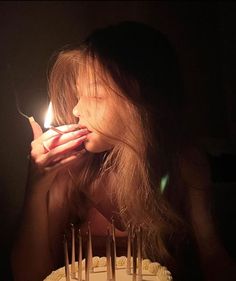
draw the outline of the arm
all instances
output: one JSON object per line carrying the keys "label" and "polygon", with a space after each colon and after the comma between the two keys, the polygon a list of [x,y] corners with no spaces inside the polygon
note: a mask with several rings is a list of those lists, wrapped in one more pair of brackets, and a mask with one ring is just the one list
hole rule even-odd
{"label": "arm", "polygon": [[[64,183],[60,179],[66,180],[64,171],[69,167],[78,161],[78,156],[80,152],[75,153],[74,149],[78,147],[83,141],[85,137],[74,133],[75,128],[68,126],[63,127],[65,134],[61,136],[50,130],[42,134],[42,130],[36,122],[32,121],[31,124],[34,134],[34,141],[32,142],[31,161],[29,176],[26,192],[23,212],[23,216],[20,229],[12,251],[12,265],[14,281],[42,281],[52,269],[54,261],[50,250],[49,235],[49,226],[48,201],[49,189],[57,188],[62,193]],[[43,143],[50,149],[46,151],[42,144]]]}
{"label": "arm", "polygon": [[235,264],[231,259],[223,246],[217,233],[217,230],[214,223],[214,218],[211,212],[211,184],[210,169],[205,154],[194,148],[187,151],[182,159],[182,175],[188,190],[188,197],[190,209],[190,218],[191,220],[195,238],[197,245],[203,271],[205,276],[205,280],[213,281],[224,280],[233,280],[235,277]]}
{"label": "arm", "polygon": [[[12,266],[14,278],[17,281],[43,280],[43,277],[51,271],[52,265],[52,261],[49,249],[48,228],[47,198],[47,192],[37,191],[26,196],[23,212],[23,217],[17,239],[14,246],[12,254]],[[49,186],[46,178],[43,180],[39,181],[35,189],[39,189],[43,186]]]}

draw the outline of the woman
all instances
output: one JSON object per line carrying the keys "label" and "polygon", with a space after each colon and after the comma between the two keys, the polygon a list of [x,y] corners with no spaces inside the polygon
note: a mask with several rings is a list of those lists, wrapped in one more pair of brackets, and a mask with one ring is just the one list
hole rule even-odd
{"label": "woman", "polygon": [[215,257],[224,257],[227,266],[231,262],[216,235],[209,207],[210,176],[207,162],[202,152],[194,146],[184,124],[184,101],[175,53],[165,37],[159,32],[141,23],[126,22],[95,31],[81,44],[77,47],[61,51],[57,57],[51,70],[49,80],[49,93],[53,105],[56,123],[65,134],[59,134],[52,130],[43,133],[40,127],[35,121],[31,120],[34,137],[31,154],[31,164],[22,225],[12,255],[15,280],[41,280],[54,269],[63,264],[63,257],[61,243],[64,231],[71,222],[76,223],[84,234],[87,229],[87,222],[91,222],[94,254],[103,254],[106,231],[112,217],[115,223],[117,239],[117,254],[126,252],[124,240],[127,235],[125,230],[130,222],[134,226],[142,225],[144,232],[144,251],[146,256],[165,265],[171,270],[175,280],[197,280],[201,278],[200,267],[197,266],[198,260],[206,280],[217,280],[212,271],[215,267]]}

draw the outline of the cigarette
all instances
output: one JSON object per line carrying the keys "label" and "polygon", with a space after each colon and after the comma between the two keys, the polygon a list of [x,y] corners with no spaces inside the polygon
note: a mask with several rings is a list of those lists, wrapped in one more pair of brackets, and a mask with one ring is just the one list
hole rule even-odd
{"label": "cigarette", "polygon": [[62,135],[65,133],[60,130],[52,126],[48,129],[50,129],[53,130],[59,134]]}

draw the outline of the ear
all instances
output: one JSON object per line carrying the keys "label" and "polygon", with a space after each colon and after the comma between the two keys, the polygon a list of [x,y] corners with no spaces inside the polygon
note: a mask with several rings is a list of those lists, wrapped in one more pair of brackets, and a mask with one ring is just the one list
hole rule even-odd
{"label": "ear", "polygon": [[29,117],[29,121],[33,132],[33,136],[34,140],[41,136],[43,132],[42,129],[39,124],[35,121],[33,117]]}

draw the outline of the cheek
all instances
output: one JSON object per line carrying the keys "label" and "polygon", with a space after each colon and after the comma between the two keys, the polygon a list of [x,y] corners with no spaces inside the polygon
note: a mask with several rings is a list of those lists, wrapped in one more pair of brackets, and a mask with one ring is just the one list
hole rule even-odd
{"label": "cheek", "polygon": [[111,135],[117,138],[120,138],[125,131],[124,128],[124,122],[120,120],[119,116],[118,115],[115,115],[111,116],[106,120],[104,128],[108,134],[109,135]]}
{"label": "cheek", "polygon": [[99,142],[103,141],[104,142],[109,142],[109,140],[105,140],[105,138],[102,134],[97,136],[96,129],[101,131],[108,135],[111,135],[117,138],[121,137],[124,132],[124,123],[121,119],[119,112],[117,112],[117,108],[112,104],[105,102],[91,102],[82,105],[81,109],[83,108],[82,114],[82,118],[89,127],[93,132],[95,134],[88,135],[88,140]]}
{"label": "cheek", "polygon": [[107,111],[110,109],[105,106],[101,105],[92,100],[87,102],[82,105],[81,106],[81,116],[94,127],[98,127],[102,124],[103,124],[106,119]]}
{"label": "cheek", "polygon": [[92,115],[91,111],[91,107],[90,107],[88,105],[84,106],[81,110],[81,114],[86,120],[90,120],[93,115]]}

